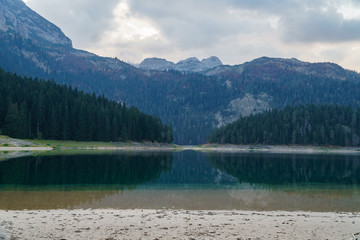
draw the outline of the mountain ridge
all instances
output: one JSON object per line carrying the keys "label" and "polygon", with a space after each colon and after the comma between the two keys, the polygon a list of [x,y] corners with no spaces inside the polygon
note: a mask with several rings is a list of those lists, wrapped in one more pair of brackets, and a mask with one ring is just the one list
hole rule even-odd
{"label": "mountain ridge", "polygon": [[299,60],[295,58],[273,58],[262,56],[264,57],[257,58],[251,61],[236,65],[227,65],[217,66],[204,72],[204,74],[208,76],[220,74],[224,72],[231,71],[239,73],[242,73],[245,68],[250,68],[253,70],[257,68],[255,67],[261,65],[263,72],[269,74],[271,68],[301,73],[306,75],[321,76],[325,76],[329,78],[346,80],[346,78],[350,78],[359,77],[358,73],[354,71],[345,69],[339,65],[331,62],[318,62],[312,63]]}
{"label": "mountain ridge", "polygon": [[172,70],[184,72],[202,72],[210,69],[215,67],[223,65],[220,59],[214,55],[210,57],[199,61],[199,59],[195,57],[191,57],[184,60],[181,60],[176,63],[167,60],[162,58],[153,57],[144,59],[139,65],[139,68],[146,70],[155,70],[159,71]]}

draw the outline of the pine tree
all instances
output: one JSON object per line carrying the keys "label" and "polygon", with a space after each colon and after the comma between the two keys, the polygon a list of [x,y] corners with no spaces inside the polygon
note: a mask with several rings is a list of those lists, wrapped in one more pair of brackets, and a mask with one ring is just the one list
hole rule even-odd
{"label": "pine tree", "polygon": [[22,137],[21,124],[21,118],[19,113],[18,106],[17,104],[10,103],[10,105],[7,113],[5,119],[3,130],[4,134],[5,134],[9,136],[17,138],[21,138]]}

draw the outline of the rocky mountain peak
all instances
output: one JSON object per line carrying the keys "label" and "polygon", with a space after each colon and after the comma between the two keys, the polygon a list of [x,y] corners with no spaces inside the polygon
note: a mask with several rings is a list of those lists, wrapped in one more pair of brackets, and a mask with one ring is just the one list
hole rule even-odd
{"label": "rocky mountain peak", "polygon": [[218,66],[223,65],[223,64],[219,58],[215,56],[212,56],[208,58],[202,60],[201,63],[205,65],[207,69],[213,68]]}
{"label": "rocky mountain peak", "polygon": [[25,39],[30,39],[43,45],[49,45],[53,44],[66,46],[68,47],[72,47],[72,43],[70,39],[62,32],[60,28],[51,23],[29,8],[23,1],[19,0],[0,0],[0,31],[7,32],[9,33],[13,32],[19,35]]}
{"label": "rocky mountain peak", "polygon": [[188,58],[184,60],[180,60],[177,64],[180,64],[188,62],[197,62],[195,63],[200,62],[198,58],[194,57],[189,57],[191,58]]}
{"label": "rocky mountain peak", "polygon": [[200,61],[196,57],[193,57],[183,60],[180,61],[176,64],[177,70],[182,71],[198,72],[202,71],[206,69]]}
{"label": "rocky mountain peak", "polygon": [[201,61],[197,58],[195,57],[191,57],[184,60],[182,60],[176,63],[176,64],[172,62],[165,59],[159,58],[147,58],[142,61],[139,66],[141,69],[152,70],[157,70],[161,71],[166,70],[173,70],[185,72],[201,72],[217,66],[222,65],[222,63],[218,57],[212,56]]}
{"label": "rocky mountain peak", "polygon": [[162,71],[166,70],[173,69],[175,68],[175,64],[172,62],[165,60],[167,59],[152,57],[154,58],[147,58],[142,61],[139,66],[140,68],[148,70],[155,70]]}

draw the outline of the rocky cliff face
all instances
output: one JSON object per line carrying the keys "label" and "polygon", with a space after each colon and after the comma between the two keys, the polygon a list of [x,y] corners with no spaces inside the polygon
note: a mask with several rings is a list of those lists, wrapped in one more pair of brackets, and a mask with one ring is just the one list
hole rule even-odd
{"label": "rocky cliff face", "polygon": [[271,106],[272,98],[267,95],[266,93],[262,93],[256,96],[252,94],[247,93],[244,97],[232,99],[225,109],[223,109],[215,114],[216,127],[221,127],[235,121],[242,116],[249,116],[249,115],[263,112],[267,110],[271,110],[272,108]]}
{"label": "rocky cliff face", "polygon": [[214,56],[208,58],[201,61],[194,57],[179,61],[178,63],[174,63],[165,59],[157,58],[148,58],[142,61],[139,66],[141,69],[150,70],[156,70],[160,71],[167,70],[174,70],[184,72],[202,72],[218,66],[222,65],[222,63],[220,59]]}
{"label": "rocky cliff face", "polygon": [[51,44],[62,45],[68,47],[72,47],[72,43],[70,39],[56,26],[45,19],[25,5],[25,3],[20,0],[0,0],[0,30],[6,32],[15,32],[25,39],[30,39],[39,43],[47,45]]}

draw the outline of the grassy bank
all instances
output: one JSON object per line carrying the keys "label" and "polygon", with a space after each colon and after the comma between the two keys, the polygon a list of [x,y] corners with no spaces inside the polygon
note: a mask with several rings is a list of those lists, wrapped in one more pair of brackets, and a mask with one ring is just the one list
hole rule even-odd
{"label": "grassy bank", "polygon": [[117,150],[126,149],[124,150],[141,149],[176,149],[180,149],[183,147],[173,144],[168,144],[153,142],[140,142],[142,143],[127,141],[129,142],[106,142],[84,141],[72,141],[54,140],[24,139],[26,140],[10,138],[9,136],[0,135],[0,152],[3,148],[3,151],[9,151],[13,148],[17,150],[20,148],[24,150],[37,148],[43,148],[60,151],[61,150]]}
{"label": "grassy bank", "polygon": [[39,146],[46,147],[51,147],[54,149],[59,149],[80,148],[108,148],[126,146],[131,144],[129,143],[123,143],[103,142],[94,142],[88,141],[90,142],[82,141],[71,141],[51,140],[31,140],[34,144]]}

